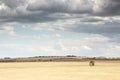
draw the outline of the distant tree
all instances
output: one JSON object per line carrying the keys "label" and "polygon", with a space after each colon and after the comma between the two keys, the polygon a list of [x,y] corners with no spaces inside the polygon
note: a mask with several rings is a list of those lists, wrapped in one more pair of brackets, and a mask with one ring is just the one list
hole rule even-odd
{"label": "distant tree", "polygon": [[10,57],[6,57],[3,59],[12,59]]}
{"label": "distant tree", "polygon": [[77,57],[74,55],[67,55],[67,57]]}

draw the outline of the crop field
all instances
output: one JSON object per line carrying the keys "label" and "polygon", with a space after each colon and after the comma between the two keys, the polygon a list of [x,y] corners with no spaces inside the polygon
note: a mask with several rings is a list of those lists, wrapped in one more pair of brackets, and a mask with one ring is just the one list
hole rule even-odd
{"label": "crop field", "polygon": [[120,80],[120,62],[118,61],[113,61],[109,62],[96,62],[96,65],[91,67],[90,65],[89,67],[89,62],[22,62],[16,63],[18,62],[12,63],[0,63],[0,80]]}

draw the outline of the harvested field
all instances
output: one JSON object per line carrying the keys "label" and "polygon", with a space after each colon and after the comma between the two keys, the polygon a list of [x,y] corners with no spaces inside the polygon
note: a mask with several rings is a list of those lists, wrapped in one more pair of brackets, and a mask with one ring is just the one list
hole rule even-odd
{"label": "harvested field", "polygon": [[89,62],[30,62],[10,63],[0,63],[0,80],[120,80],[120,62],[118,61],[111,61],[107,62],[107,61],[105,62],[96,62],[96,65],[94,66],[89,66]]}

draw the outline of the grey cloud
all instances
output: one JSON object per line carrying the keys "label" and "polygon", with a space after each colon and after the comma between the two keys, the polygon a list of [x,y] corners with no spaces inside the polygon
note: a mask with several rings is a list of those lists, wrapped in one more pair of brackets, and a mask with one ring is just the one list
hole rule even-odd
{"label": "grey cloud", "polygon": [[39,0],[33,3],[28,5],[27,9],[31,11],[42,11],[40,10],[44,11],[55,12],[70,13],[87,13],[91,12],[91,9],[92,5],[90,1],[88,0],[74,0],[76,1],[70,0],[58,0],[60,1],[56,0],[50,0],[52,1],[48,0]]}
{"label": "grey cloud", "polygon": [[120,8],[119,10],[120,6],[120,0],[95,0],[94,6],[93,9],[93,15],[95,12],[96,15],[103,16],[107,16],[120,15]]}
{"label": "grey cloud", "polygon": [[[40,22],[53,21],[61,19],[69,18],[70,17],[60,18],[62,17],[58,15],[57,18],[54,15],[54,14],[59,13],[63,14],[67,14],[71,15],[74,14],[78,15],[78,14],[82,15],[83,14],[87,14],[86,18],[87,17],[92,16],[115,16],[120,14],[120,8],[119,10],[120,5],[120,1],[118,0],[33,0],[11,0],[13,1],[7,0],[0,0],[0,6],[2,6],[2,8],[0,10],[0,22],[29,22],[27,23],[36,22]],[[91,22],[98,21],[94,19],[85,20],[85,19],[83,21]]]}
{"label": "grey cloud", "polygon": [[87,14],[101,16],[108,16],[119,15],[120,13],[120,8],[119,10],[120,5],[120,1],[118,0],[73,0],[75,1],[71,0],[59,0],[61,1],[55,0],[51,0],[53,1],[47,0],[37,0],[37,1],[28,5],[27,9],[31,11],[39,11],[43,10],[41,11],[56,12],[67,13],[82,14]]}
{"label": "grey cloud", "polygon": [[[119,19],[116,23],[113,19],[111,23],[105,21],[105,20],[101,18],[108,17],[113,16],[113,17],[117,15],[119,16],[120,14],[120,1],[118,0],[15,0],[9,1],[11,0],[0,0],[0,6],[2,6],[0,9],[0,23],[12,22],[29,23],[34,23],[47,22],[60,20],[69,19],[74,19],[76,18],[80,20],[80,22],[76,23],[72,23],[75,25],[71,27],[64,27],[66,28],[65,30],[77,32],[83,33],[100,34],[107,36],[118,34],[120,34],[120,29],[119,24],[120,26]],[[93,23],[102,22],[105,24],[93,25],[91,24]],[[102,17],[99,19],[95,18],[93,18],[97,16],[98,17]],[[74,15],[81,15],[79,16],[72,16]],[[68,14],[70,16],[68,16],[64,14]],[[84,23],[88,23],[89,24],[84,24]],[[72,26],[70,25],[65,25],[68,26]],[[58,27],[57,29],[59,29]],[[60,15],[61,14],[63,15]]]}
{"label": "grey cloud", "polygon": [[91,23],[92,22],[98,22],[103,21],[105,20],[94,18],[83,18],[82,17],[81,22],[87,22]]}
{"label": "grey cloud", "polygon": [[96,25],[92,25],[92,26],[88,24],[80,24],[75,26],[77,27],[72,27],[66,30],[68,30],[74,32],[82,33],[93,34],[97,34],[102,35],[108,37],[110,42],[120,43],[120,25],[119,27],[120,23],[116,22],[108,22],[108,23]]}
{"label": "grey cloud", "polygon": [[116,22],[108,22],[104,24],[95,25],[85,24],[79,24],[75,26],[77,27],[72,27],[71,30],[72,31],[83,33],[87,33],[96,34],[114,34],[112,35],[119,34],[120,32],[120,25],[119,27],[120,23]]}
{"label": "grey cloud", "polygon": [[[87,6],[83,5],[86,3],[88,4],[88,0],[76,0],[73,5],[74,6],[71,6],[73,2],[73,0],[65,0],[61,1],[55,0],[48,1],[50,0],[35,0],[37,1],[32,3],[28,2],[31,0],[26,1],[22,0],[11,0],[13,1],[5,0],[1,0],[1,4],[4,4],[4,7],[6,8],[0,9],[0,21],[3,22],[25,22],[29,23],[34,22],[32,23],[36,22],[34,23],[40,22],[44,22],[53,21],[61,19],[66,19],[70,18],[66,16],[65,15],[64,18],[60,16],[58,14],[56,18],[56,13],[62,13],[64,15],[64,13],[75,13],[73,12],[80,14],[78,13],[83,13],[91,11],[89,8],[90,7],[89,5]],[[55,17],[54,15],[55,13]],[[80,5],[82,6],[79,6]]]}
{"label": "grey cloud", "polygon": [[26,0],[10,0],[12,1],[8,0],[0,0],[1,2],[2,3],[9,7],[10,8],[15,8],[20,6],[21,5],[25,4],[26,2]]}
{"label": "grey cloud", "polygon": [[[49,17],[49,14],[47,13],[39,13],[41,14],[31,13],[33,14],[25,13],[27,14],[16,15],[12,17],[9,17],[9,16],[5,18],[2,19],[2,22],[14,22],[27,23],[31,23],[44,22],[53,21],[54,20],[55,22],[55,18],[53,18]],[[37,16],[42,16],[40,18]]]}

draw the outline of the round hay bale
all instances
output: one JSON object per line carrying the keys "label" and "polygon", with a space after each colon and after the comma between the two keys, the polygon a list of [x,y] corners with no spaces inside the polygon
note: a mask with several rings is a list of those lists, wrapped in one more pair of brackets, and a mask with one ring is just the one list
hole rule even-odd
{"label": "round hay bale", "polygon": [[95,66],[95,61],[90,61],[89,64],[89,66]]}

